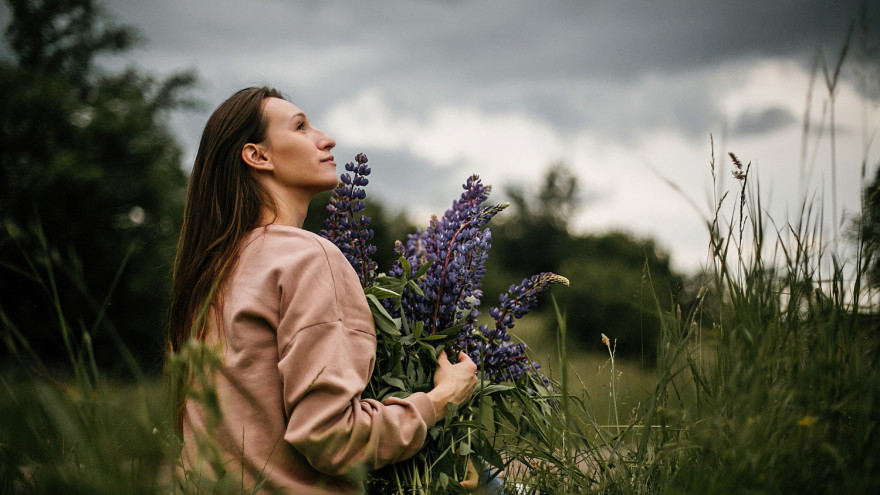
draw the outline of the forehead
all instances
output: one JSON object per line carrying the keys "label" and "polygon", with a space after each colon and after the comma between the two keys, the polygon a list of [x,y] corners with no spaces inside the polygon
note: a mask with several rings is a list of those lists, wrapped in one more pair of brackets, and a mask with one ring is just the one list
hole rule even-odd
{"label": "forehead", "polygon": [[286,121],[295,115],[302,113],[302,110],[292,103],[282,99],[271,97],[266,100],[264,106],[264,111],[268,120],[272,122]]}

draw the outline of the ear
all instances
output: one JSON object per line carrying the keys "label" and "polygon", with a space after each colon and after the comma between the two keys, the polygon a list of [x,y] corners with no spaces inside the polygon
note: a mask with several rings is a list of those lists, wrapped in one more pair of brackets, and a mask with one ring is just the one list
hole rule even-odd
{"label": "ear", "polygon": [[241,156],[244,162],[249,166],[258,171],[271,171],[273,168],[265,148],[259,144],[247,143],[242,147]]}

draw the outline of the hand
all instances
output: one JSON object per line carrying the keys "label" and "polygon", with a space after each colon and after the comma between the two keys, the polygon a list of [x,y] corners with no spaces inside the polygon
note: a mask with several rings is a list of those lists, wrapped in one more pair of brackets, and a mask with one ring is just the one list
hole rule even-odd
{"label": "hand", "polygon": [[458,361],[454,364],[449,361],[444,350],[438,355],[438,365],[434,377],[434,389],[427,394],[434,405],[438,418],[445,416],[447,403],[453,403],[460,406],[466,403],[470,398],[477,383],[476,371],[477,367],[466,353],[462,352],[458,353]]}
{"label": "hand", "polygon": [[466,478],[459,483],[466,491],[470,492],[474,492],[478,489],[479,483],[479,474],[471,459],[468,459],[468,463],[467,467]]}

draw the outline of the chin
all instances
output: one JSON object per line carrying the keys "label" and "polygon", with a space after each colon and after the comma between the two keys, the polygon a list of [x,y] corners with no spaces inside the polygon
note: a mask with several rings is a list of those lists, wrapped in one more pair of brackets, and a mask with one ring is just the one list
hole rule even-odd
{"label": "chin", "polygon": [[331,191],[335,189],[339,183],[339,179],[334,177],[334,180],[331,182],[329,181],[322,185],[321,190],[322,188],[322,192]]}

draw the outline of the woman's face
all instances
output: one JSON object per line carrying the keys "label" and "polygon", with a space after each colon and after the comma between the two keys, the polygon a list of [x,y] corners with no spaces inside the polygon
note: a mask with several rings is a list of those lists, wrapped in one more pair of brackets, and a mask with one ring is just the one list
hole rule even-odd
{"label": "woman's face", "polygon": [[272,166],[274,180],[284,188],[295,194],[304,193],[309,196],[332,189],[337,185],[338,179],[335,169],[336,164],[330,151],[336,144],[332,138],[310,124],[305,114],[296,106],[288,101],[277,98],[270,98],[265,101],[264,112],[268,124],[267,139],[264,143],[269,162]]}

